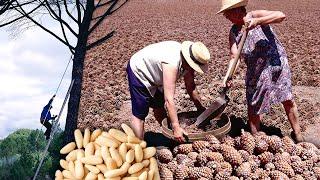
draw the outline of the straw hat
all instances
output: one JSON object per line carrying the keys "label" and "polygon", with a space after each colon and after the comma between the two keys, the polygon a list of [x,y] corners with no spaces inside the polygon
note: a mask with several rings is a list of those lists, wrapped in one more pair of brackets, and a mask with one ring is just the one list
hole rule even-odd
{"label": "straw hat", "polygon": [[248,0],[222,0],[222,2],[221,9],[216,13],[218,14],[226,10],[235,8],[243,6],[246,6],[248,4]]}
{"label": "straw hat", "polygon": [[189,66],[199,73],[203,73],[207,71],[208,67],[208,63],[210,59],[210,55],[209,51],[205,45],[201,42],[197,42],[185,41],[182,44],[182,54]]}

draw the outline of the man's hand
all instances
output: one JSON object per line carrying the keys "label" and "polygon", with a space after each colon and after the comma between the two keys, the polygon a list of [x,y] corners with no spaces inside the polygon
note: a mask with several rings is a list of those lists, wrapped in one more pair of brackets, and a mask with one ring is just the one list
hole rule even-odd
{"label": "man's hand", "polygon": [[55,119],[57,116],[58,115],[53,115],[53,119]]}
{"label": "man's hand", "polygon": [[179,126],[174,126],[173,129],[174,135],[174,139],[180,143],[182,143],[186,141],[183,136],[184,134],[187,135],[187,134],[184,129]]}

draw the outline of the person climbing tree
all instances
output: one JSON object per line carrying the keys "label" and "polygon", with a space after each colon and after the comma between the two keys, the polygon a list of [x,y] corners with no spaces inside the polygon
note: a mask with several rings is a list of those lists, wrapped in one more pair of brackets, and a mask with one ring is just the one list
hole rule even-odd
{"label": "person climbing tree", "polygon": [[51,107],[52,102],[55,97],[55,95],[53,95],[53,96],[49,101],[46,106],[44,106],[42,111],[41,114],[40,120],[41,124],[42,124],[47,128],[44,134],[45,135],[47,140],[49,139],[51,133],[52,123],[51,123],[48,121],[53,120],[58,116],[56,115],[51,116],[50,109],[51,111],[52,105]]}

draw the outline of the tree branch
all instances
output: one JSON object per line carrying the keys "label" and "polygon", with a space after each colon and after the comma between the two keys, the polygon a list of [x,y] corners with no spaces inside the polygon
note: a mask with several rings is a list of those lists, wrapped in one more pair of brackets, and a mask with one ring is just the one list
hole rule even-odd
{"label": "tree branch", "polygon": [[[50,10],[47,10],[52,13],[56,19],[54,18],[52,18],[60,22],[61,24],[62,22],[64,26],[65,25],[72,34],[77,37],[78,35],[70,26],[70,25],[63,20],[61,16],[58,16],[55,12],[51,7],[51,6],[47,0],[43,1],[46,3],[46,7]],[[57,2],[57,6],[59,10],[60,11],[61,11],[60,7],[59,2]]]}
{"label": "tree branch", "polygon": [[[23,15],[15,19],[10,21],[3,24],[0,24],[0,27],[3,27],[15,22],[25,17],[26,16],[22,14]],[[43,5],[41,2],[40,4],[28,13],[26,15],[28,15],[32,13],[42,6]],[[17,6],[12,7],[15,8],[19,6]]]}
{"label": "tree branch", "polygon": [[[24,16],[30,20],[35,24],[45,31],[47,32],[57,39],[68,47],[74,50],[76,49],[71,45],[64,41],[58,36],[51,31],[46,28],[31,17],[30,18],[29,14],[26,13],[22,7],[18,6],[19,8],[20,9],[15,8],[15,10],[16,10]],[[17,4],[19,5],[18,1]]]}
{"label": "tree branch", "polygon": [[69,12],[67,2],[66,0],[62,1],[64,2],[64,7],[65,5],[66,12],[70,18],[78,24],[79,24],[79,23],[76,18],[74,18],[72,14]]}
{"label": "tree branch", "polygon": [[115,32],[116,31],[113,31],[107,34],[107,35],[102,38],[101,38],[98,40],[88,45],[87,46],[87,50],[89,50],[94,47],[102,43],[113,36]]}
{"label": "tree branch", "polygon": [[[61,30],[63,34],[65,41],[67,44],[70,44],[66,35],[63,23],[61,22],[63,21],[58,21],[60,22]],[[58,6],[59,17],[61,17],[62,12],[61,11],[60,5],[56,5]],[[69,49],[72,54],[74,54],[74,50],[71,49],[69,45],[68,47]]]}
{"label": "tree branch", "polygon": [[80,26],[81,20],[81,15],[80,4],[81,4],[79,0],[76,0],[76,5],[78,17],[78,21],[77,21],[79,26]]}
{"label": "tree branch", "polygon": [[[100,25],[105,18],[106,16],[110,15],[115,11],[112,11],[112,10],[118,2],[120,0],[112,0],[113,2],[113,3],[108,9],[95,24],[90,28],[89,33],[90,34]],[[125,2],[119,6],[119,8],[125,4],[128,0],[125,0]]]}
{"label": "tree branch", "polygon": [[101,7],[109,4],[113,1],[115,0],[110,0],[104,3],[101,3],[101,0],[100,0],[96,6],[96,8],[100,8]]}

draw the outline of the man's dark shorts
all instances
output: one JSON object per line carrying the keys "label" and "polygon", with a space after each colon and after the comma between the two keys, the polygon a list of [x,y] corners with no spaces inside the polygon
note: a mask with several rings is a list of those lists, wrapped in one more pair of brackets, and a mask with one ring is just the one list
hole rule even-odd
{"label": "man's dark shorts", "polygon": [[128,62],[127,69],[126,69],[128,77],[129,87],[131,98],[132,108],[132,112],[134,116],[142,120],[144,120],[148,114],[149,112],[149,107],[156,108],[163,108],[164,106],[164,97],[163,93],[158,90],[156,92],[153,98],[152,96],[151,96],[148,90],[145,86],[134,74],[130,66],[130,62]]}

